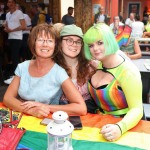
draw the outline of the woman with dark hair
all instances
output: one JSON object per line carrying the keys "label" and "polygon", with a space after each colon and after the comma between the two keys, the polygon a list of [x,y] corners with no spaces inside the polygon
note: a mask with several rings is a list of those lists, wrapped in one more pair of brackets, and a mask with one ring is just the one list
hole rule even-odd
{"label": "woman with dark hair", "polygon": [[[87,82],[91,75],[94,70],[91,65],[90,65],[88,60],[85,59],[83,47],[83,34],[81,28],[76,26],[77,25],[65,25],[60,32],[61,40],[61,48],[57,54],[55,58],[57,60],[55,60],[59,65],[65,69],[75,85],[81,94],[87,105],[88,112],[94,113],[95,108],[96,106],[89,93],[87,87]],[[68,103],[68,100],[65,94],[61,97],[60,103],[63,104]]]}
{"label": "woman with dark hair", "polygon": [[141,16],[137,15],[135,17],[135,22],[132,23],[131,28],[132,28],[131,37],[136,38],[141,38],[143,34],[144,28],[144,23],[140,21],[140,17]]}

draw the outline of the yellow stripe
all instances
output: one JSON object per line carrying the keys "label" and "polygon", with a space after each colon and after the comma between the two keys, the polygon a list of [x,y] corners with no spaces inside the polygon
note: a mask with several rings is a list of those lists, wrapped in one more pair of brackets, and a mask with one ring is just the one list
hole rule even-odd
{"label": "yellow stripe", "polygon": [[[144,149],[150,150],[150,144],[149,140],[150,138],[150,134],[135,132],[128,132],[124,134],[123,134],[121,138],[118,140],[112,143],[114,143],[122,145],[128,145],[126,146],[136,147]],[[108,142],[103,138],[102,134],[99,134],[100,130],[99,128],[93,128],[87,127],[83,127],[83,129],[81,131],[77,130],[73,132],[73,139],[80,140],[96,141],[99,142]]]}
{"label": "yellow stripe", "polygon": [[46,128],[46,126],[42,125],[40,125],[40,122],[43,120],[32,116],[24,116],[26,115],[22,116],[22,118],[18,126],[18,128],[22,127],[26,129],[27,130],[34,131],[38,132],[47,133]]}
{"label": "yellow stripe", "polygon": [[[150,150],[150,144],[149,140],[150,138],[150,134],[143,133],[137,132],[128,132],[124,134],[123,134],[121,138],[115,142],[113,143],[122,144],[120,145],[125,145],[133,147],[136,147],[144,149]],[[72,136],[73,139],[80,140],[94,141],[101,142],[107,142],[102,136],[99,132],[100,132],[100,130],[99,128],[83,127],[83,129],[81,130],[74,130]],[[47,133],[46,128],[46,126],[40,125],[40,123],[42,119],[39,119],[32,116],[23,116],[20,123],[19,123],[18,127],[23,127],[27,130],[39,132],[43,133]]]}

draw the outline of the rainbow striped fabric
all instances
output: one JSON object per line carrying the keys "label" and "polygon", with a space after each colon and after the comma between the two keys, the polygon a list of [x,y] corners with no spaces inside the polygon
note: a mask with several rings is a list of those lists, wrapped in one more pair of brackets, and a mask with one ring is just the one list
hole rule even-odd
{"label": "rainbow striped fabric", "polygon": [[120,48],[122,45],[126,45],[130,36],[132,29],[130,26],[126,25],[124,26],[119,26],[119,33],[116,37],[116,39]]}
{"label": "rainbow striped fabric", "polygon": [[[83,125],[83,129],[81,130],[74,130],[72,136],[72,141],[73,149],[76,150],[88,150],[86,149],[95,150],[101,150],[99,149],[106,150],[138,150],[145,149],[150,150],[150,146],[149,142],[150,136],[150,122],[146,121],[140,121],[138,125],[123,135],[122,136],[118,141],[113,142],[109,142],[105,140],[99,132],[102,126],[108,123],[114,123],[118,122],[121,118],[114,118],[114,117],[110,115],[88,114],[85,116],[81,116],[82,123]],[[40,125],[41,119],[33,117],[34,116],[23,115],[19,124],[18,127],[23,127],[27,130],[23,137],[22,138],[17,148],[17,150],[47,150],[47,135],[46,126]]]}
{"label": "rainbow striped fabric", "polygon": [[[89,90],[92,97],[97,105],[98,106],[104,110],[109,111],[107,112],[115,111],[121,109],[127,108],[128,107],[124,94],[121,90],[118,90],[119,83],[118,82],[115,78],[113,81],[104,88],[100,89],[102,88],[95,88],[92,86],[90,82],[88,82],[88,90]],[[123,73],[121,71],[121,69],[119,73]]]}
{"label": "rainbow striped fabric", "polygon": [[[102,136],[99,132],[102,126],[108,123],[114,123],[118,122],[121,118],[114,118],[113,116],[109,115],[89,114],[85,115],[87,116],[82,116],[81,118],[83,126],[83,130],[75,130],[72,135],[73,140],[72,141],[73,149],[76,150],[86,150],[88,149],[93,150],[97,150],[101,149],[106,150],[133,150],[150,149],[149,138],[150,140],[150,122],[146,121],[140,121],[140,122],[137,126],[126,133],[117,141],[115,142],[107,142]],[[31,150],[46,150],[47,148],[47,137],[46,126],[40,125],[40,121],[42,120],[31,116],[23,115],[23,116],[20,123],[18,127],[23,127],[27,129],[27,131],[24,135],[20,142],[20,144],[25,146],[26,147]]]}

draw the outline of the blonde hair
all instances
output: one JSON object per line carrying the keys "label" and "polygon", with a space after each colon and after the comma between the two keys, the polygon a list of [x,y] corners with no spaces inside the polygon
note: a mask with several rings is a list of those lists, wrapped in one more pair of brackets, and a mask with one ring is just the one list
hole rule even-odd
{"label": "blonde hair", "polygon": [[66,24],[60,23],[56,23],[53,25],[56,30],[57,30],[57,31],[59,35],[62,29],[65,25]]}

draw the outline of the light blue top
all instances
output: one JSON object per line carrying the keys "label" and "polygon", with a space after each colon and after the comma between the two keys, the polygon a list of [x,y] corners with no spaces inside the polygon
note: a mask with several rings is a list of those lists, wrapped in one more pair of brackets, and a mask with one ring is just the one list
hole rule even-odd
{"label": "light blue top", "polygon": [[33,77],[30,75],[28,70],[29,68],[30,61],[29,60],[19,64],[18,65],[15,71],[15,74],[20,77],[20,83],[18,93],[21,98],[25,100],[35,101],[40,102],[47,104],[59,104],[59,100],[62,94],[62,91],[61,86],[64,81],[69,78],[65,70],[57,64],[55,63],[54,65],[49,72],[45,75],[41,77]]}

